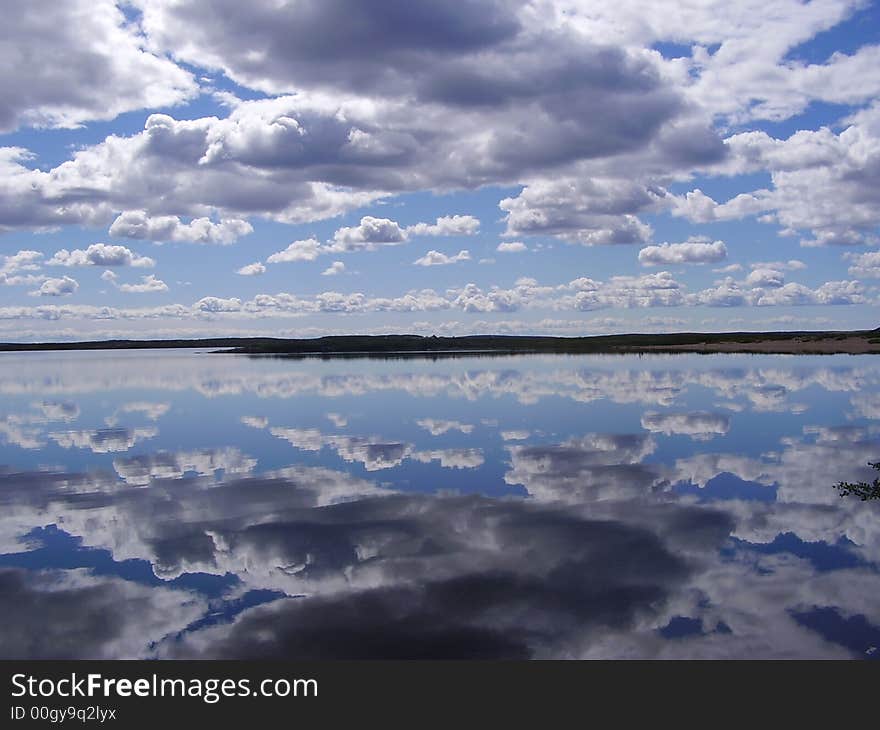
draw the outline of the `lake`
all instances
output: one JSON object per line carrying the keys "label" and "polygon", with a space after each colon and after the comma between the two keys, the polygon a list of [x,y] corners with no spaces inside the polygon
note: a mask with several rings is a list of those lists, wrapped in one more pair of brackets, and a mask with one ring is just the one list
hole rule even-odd
{"label": "lake", "polygon": [[836,484],[880,477],[867,463],[880,459],[880,358],[873,356],[636,355],[306,359],[261,358],[186,350],[4,353],[0,357],[0,654],[6,658],[876,658],[880,655],[880,501],[839,494]]}

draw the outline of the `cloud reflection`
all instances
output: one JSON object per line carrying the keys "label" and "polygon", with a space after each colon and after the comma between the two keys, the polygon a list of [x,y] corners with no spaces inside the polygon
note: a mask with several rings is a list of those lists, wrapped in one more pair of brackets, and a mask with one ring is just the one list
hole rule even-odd
{"label": "cloud reflection", "polygon": [[[0,566],[0,598],[11,621],[0,635],[7,656],[52,656],[53,634],[34,636],[38,619],[70,633],[57,643],[56,656],[322,658],[701,657],[845,657],[863,650],[822,633],[815,615],[880,627],[880,505],[840,499],[832,485],[874,476],[867,463],[880,455],[880,427],[870,421],[880,368],[862,359],[782,366],[782,359],[649,359],[641,370],[631,360],[530,358],[472,363],[266,363],[222,357],[170,355],[137,367],[126,356],[96,357],[90,368],[36,359],[34,368],[0,369],[0,391],[16,391],[0,421],[0,435],[13,457],[27,450],[29,466],[0,469]],[[51,566],[38,529],[50,526],[115,560],[116,573],[102,576],[54,548]],[[445,468],[434,487],[413,477],[420,462]],[[150,572],[150,581],[132,579],[131,560]],[[741,437],[758,422],[767,431]]]}

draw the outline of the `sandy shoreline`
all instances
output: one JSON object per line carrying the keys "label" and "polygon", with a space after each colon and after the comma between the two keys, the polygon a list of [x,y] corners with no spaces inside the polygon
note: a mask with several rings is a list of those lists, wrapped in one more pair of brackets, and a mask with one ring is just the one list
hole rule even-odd
{"label": "sandy shoreline", "polygon": [[851,336],[843,338],[828,337],[824,338],[799,338],[787,340],[761,340],[750,342],[712,342],[670,345],[650,345],[627,348],[627,351],[650,352],[660,351],[665,352],[740,353],[796,354],[880,354],[880,343],[873,343],[866,337]]}

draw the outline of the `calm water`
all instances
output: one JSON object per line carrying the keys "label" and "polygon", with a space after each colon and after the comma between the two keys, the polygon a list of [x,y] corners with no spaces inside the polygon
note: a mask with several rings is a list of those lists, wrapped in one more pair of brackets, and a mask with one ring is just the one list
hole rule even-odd
{"label": "calm water", "polygon": [[871,356],[554,356],[381,360],[280,360],[182,351],[0,354],[0,655],[7,657],[387,657],[880,657],[880,503],[839,496],[834,483],[875,478],[866,462],[880,459],[880,360]]}

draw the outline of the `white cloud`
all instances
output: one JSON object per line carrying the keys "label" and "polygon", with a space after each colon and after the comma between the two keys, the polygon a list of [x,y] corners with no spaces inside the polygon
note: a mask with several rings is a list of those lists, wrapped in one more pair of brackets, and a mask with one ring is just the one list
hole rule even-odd
{"label": "white cloud", "polygon": [[802,261],[795,259],[789,259],[791,260],[783,261],[755,262],[748,265],[753,269],[773,269],[781,271],[797,271],[806,269],[807,265]]}
{"label": "white cloud", "polygon": [[761,287],[782,287],[785,282],[784,274],[780,271],[771,269],[761,268],[756,268],[749,273],[745,280],[746,286],[754,288]]}
{"label": "white cloud", "polygon": [[528,250],[528,247],[522,242],[517,241],[515,242],[502,242],[496,247],[496,251],[503,253],[520,253]]}
{"label": "white cloud", "polygon": [[346,268],[344,262],[340,261],[334,261],[330,266],[325,269],[322,273],[323,276],[330,276],[337,275],[344,272]]}
{"label": "white cloud", "polygon": [[341,414],[331,412],[324,415],[332,424],[338,428],[345,428],[348,424],[348,418]]}
{"label": "white cloud", "polygon": [[266,270],[265,265],[260,262],[254,262],[238,269],[236,273],[243,276],[252,276],[264,274]]}
{"label": "white cloud", "polygon": [[210,313],[239,312],[242,308],[242,302],[237,298],[222,298],[209,296],[201,299],[194,305],[194,309],[199,312]]}
{"label": "white cloud", "polygon": [[153,53],[147,48],[136,24],[129,23],[114,0],[67,0],[61,3],[50,0],[31,0],[4,5],[4,42],[0,51],[0,63],[5,70],[0,83],[0,131],[9,131],[23,125],[72,128],[91,120],[111,120],[123,112],[176,105],[196,95],[198,87],[191,74],[160,53]]}
{"label": "white cloud", "polygon": [[876,251],[860,254],[855,254],[849,253],[845,254],[845,258],[851,262],[848,271],[850,275],[863,278],[880,278],[880,252]]}
{"label": "white cloud", "polygon": [[86,266],[119,267],[123,266],[144,267],[155,267],[155,261],[151,258],[139,255],[124,246],[101,243],[91,244],[87,249],[76,249],[72,250],[62,249],[56,252],[54,256],[46,262],[47,265],[73,267]]}
{"label": "white cloud", "polygon": [[664,243],[646,247],[640,250],[638,257],[640,263],[644,265],[664,265],[688,263],[702,264],[723,261],[727,256],[727,248],[722,241],[711,242],[696,236],[683,243]]}
{"label": "white cloud", "polygon": [[241,219],[225,219],[215,222],[206,217],[196,218],[187,223],[183,223],[178,216],[150,216],[144,211],[128,211],[119,215],[110,226],[109,233],[113,236],[133,239],[228,245],[253,231],[251,224]]}
{"label": "white cloud", "polygon": [[49,278],[42,282],[41,286],[30,294],[34,296],[48,296],[53,297],[66,296],[74,293],[78,290],[79,286],[78,282],[71,277],[65,276],[61,278]]}
{"label": "white cloud", "polygon": [[[471,235],[478,231],[479,221],[474,217],[457,215],[438,218],[435,224],[420,223],[405,228],[392,219],[363,216],[358,226],[338,228],[331,239],[324,244],[314,238],[294,242],[285,250],[268,256],[267,263],[303,261],[312,261],[324,255],[376,250],[381,247],[396,246],[407,243],[411,234],[439,236],[458,235]],[[328,275],[342,272],[342,262],[334,262],[324,273]],[[434,265],[422,262],[444,255],[434,251],[417,261],[422,265]],[[467,252],[463,251],[443,263],[451,263],[469,258]]]}
{"label": "white cloud", "polygon": [[450,216],[439,217],[434,224],[420,223],[407,227],[405,232],[409,236],[413,235],[424,236],[451,236],[474,235],[479,231],[480,222],[478,218],[468,215],[454,215]]}
{"label": "white cloud", "polygon": [[451,431],[459,431],[465,434],[470,434],[475,427],[471,424],[466,424],[456,420],[450,420],[427,418],[416,420],[417,425],[426,430],[433,436],[438,436]]}
{"label": "white cloud", "polygon": [[[313,314],[337,314],[438,312],[457,309],[469,313],[512,312],[522,310],[589,311],[605,309],[636,309],[662,307],[725,306],[847,305],[867,302],[864,287],[857,281],[828,281],[814,289],[793,282],[774,287],[766,286],[747,287],[731,278],[718,283],[715,287],[691,293],[668,271],[638,276],[614,276],[604,282],[583,277],[558,285],[543,285],[533,279],[521,278],[510,288],[495,286],[484,288],[472,283],[439,293],[431,289],[411,290],[398,295],[374,296],[361,292],[325,291],[314,295],[302,296],[285,292],[257,295],[246,301],[237,298],[203,297],[192,305],[172,304],[141,309],[86,305],[0,306],[0,320],[31,319],[53,320],[68,319],[99,320],[202,318],[223,315],[235,318],[296,317]],[[645,320],[662,328],[679,327],[685,320],[665,317],[655,321]],[[144,290],[160,289],[161,283],[148,283]],[[611,329],[620,330],[625,324],[619,321]],[[115,275],[110,272],[108,279],[115,282]]]}
{"label": "white cloud", "polygon": [[34,271],[39,269],[42,263],[43,253],[32,250],[19,250],[16,254],[3,256],[3,262],[0,266],[0,273],[16,273],[22,271]]}
{"label": "white cloud", "polygon": [[343,252],[363,250],[372,250],[381,245],[397,245],[406,242],[406,233],[398,223],[389,219],[364,216],[358,226],[340,228],[334,234],[332,244],[327,248],[334,252]]}
{"label": "white cloud", "polygon": [[763,132],[752,131],[735,134],[725,141],[737,172],[769,171],[772,187],[740,194],[725,203],[718,203],[697,189],[676,200],[674,212],[693,221],[727,220],[762,214],[761,221],[780,225],[785,235],[803,235],[801,245],[809,247],[865,245],[879,242],[877,230],[880,225],[880,187],[876,161],[880,156],[880,105],[875,104],[844,119],[846,127],[836,134],[826,127],[815,130],[801,129],[785,139],[776,139]]}
{"label": "white cloud", "polygon": [[[224,13],[207,15],[204,0],[134,2],[131,13],[102,0],[82,27],[102,31],[70,44],[74,34],[60,23],[74,12],[41,0],[12,14],[13,51],[40,53],[46,61],[1,82],[0,122],[74,125],[156,103],[140,130],[119,127],[72,135],[67,160],[44,159],[21,147],[0,147],[0,231],[39,231],[60,247],[67,226],[97,227],[134,240],[230,244],[251,232],[251,225],[300,224],[346,216],[333,225],[304,227],[280,241],[320,234],[266,256],[255,251],[237,273],[253,276],[282,261],[321,261],[314,273],[338,273],[347,252],[377,250],[407,244],[422,236],[466,237],[480,232],[479,219],[438,206],[470,211],[469,190],[501,198],[500,251],[535,251],[528,259],[579,255],[561,252],[552,237],[577,245],[639,244],[639,262],[676,272],[553,285],[508,282],[509,265],[471,270],[478,279],[458,279],[448,291],[383,289],[381,281],[359,291],[348,290],[353,277],[337,277],[339,292],[297,287],[242,299],[234,310],[191,303],[216,301],[203,277],[180,273],[199,293],[167,308],[3,307],[11,316],[121,318],[125,317],[242,318],[455,310],[492,313],[539,309],[576,312],[629,307],[772,306],[866,303],[878,290],[844,278],[838,269],[806,284],[791,280],[815,254],[793,259],[792,245],[865,245],[879,241],[880,129],[878,46],[870,42],[812,63],[801,60],[811,40],[857,11],[856,0],[704,2],[666,10],[632,0],[522,0],[467,0],[453,10],[419,0],[405,10],[394,3],[367,15],[355,1],[279,3],[255,0],[246,12],[224,0]],[[153,261],[122,246],[97,244],[29,259],[0,258],[0,285],[22,285],[50,297],[73,293],[45,275],[52,265],[149,266]],[[654,220],[670,214],[709,224],[755,217],[779,236],[753,235],[758,256],[737,255],[738,242],[753,227],[706,226],[713,238],[652,245]],[[848,116],[815,130],[810,114],[793,120],[791,133],[755,131],[753,119],[789,119],[817,101],[849,105]],[[198,91],[191,68],[220,106],[210,117],[168,110]],[[724,262],[729,250],[737,264],[717,267],[719,275],[745,271],[707,287],[697,271],[679,275],[683,264]],[[425,267],[465,260],[462,240],[416,259]],[[845,258],[852,278],[874,278],[880,266],[867,252]],[[210,86],[221,74],[261,94],[218,92]],[[130,291],[158,290],[164,283],[155,277],[127,285]],[[413,217],[408,193],[423,192],[418,214]],[[396,257],[404,267],[418,252]],[[336,23],[341,12],[358,22]],[[681,51],[667,59],[669,42]],[[92,98],[82,97],[86,77]]]}
{"label": "white cloud", "polygon": [[442,468],[467,469],[480,467],[484,462],[483,452],[476,448],[453,448],[447,449],[417,450],[413,444],[393,441],[377,437],[367,437],[343,435],[327,435],[316,429],[271,427],[269,431],[273,436],[287,441],[295,448],[306,451],[319,451],[324,448],[331,448],[345,461],[362,463],[367,471],[376,471],[396,467],[407,459],[427,463],[437,460]]}
{"label": "white cloud", "polygon": [[42,283],[46,277],[36,273],[41,269],[43,253],[31,250],[19,250],[17,253],[0,257],[0,285],[6,285],[10,286],[23,285],[31,286]]}
{"label": "white cloud", "polygon": [[168,287],[164,281],[160,280],[154,275],[150,274],[141,278],[141,283],[137,284],[120,284],[116,285],[119,290],[126,293],[154,293],[167,291]]}
{"label": "white cloud", "polygon": [[286,249],[272,254],[267,259],[267,263],[282,263],[304,261],[313,261],[321,254],[321,244],[314,238],[309,239],[293,241]]}
{"label": "white cloud", "polygon": [[532,182],[516,197],[503,199],[498,205],[507,215],[507,235],[553,235],[570,242],[585,245],[603,245],[643,243],[650,239],[651,228],[636,217],[639,212],[647,212],[661,205],[666,194],[661,188],[637,183],[625,178],[606,177],[581,179],[557,179]]}
{"label": "white cloud", "polygon": [[696,294],[695,299],[698,303],[713,307],[730,307],[747,306],[749,303],[748,292],[741,287],[732,277],[726,277],[722,282],[718,283],[715,287],[704,290]]}
{"label": "white cloud", "polygon": [[124,403],[119,410],[124,413],[137,413],[142,414],[149,420],[156,421],[168,412],[171,407],[171,403],[157,402],[136,401]]}
{"label": "white cloud", "polygon": [[670,413],[646,412],[641,419],[642,427],[652,432],[667,435],[684,435],[699,441],[708,440],[716,436],[727,434],[730,427],[730,417],[722,414],[699,411],[700,412],[674,412]]}
{"label": "white cloud", "polygon": [[816,290],[815,294],[817,303],[822,304],[833,305],[842,304],[840,305],[863,303],[867,301],[864,295],[864,287],[857,281],[829,281],[819,286]]}
{"label": "white cloud", "polygon": [[461,250],[455,256],[450,256],[434,250],[430,250],[423,256],[412,262],[416,265],[425,266],[448,265],[463,261],[467,261],[472,258],[467,250]]}

